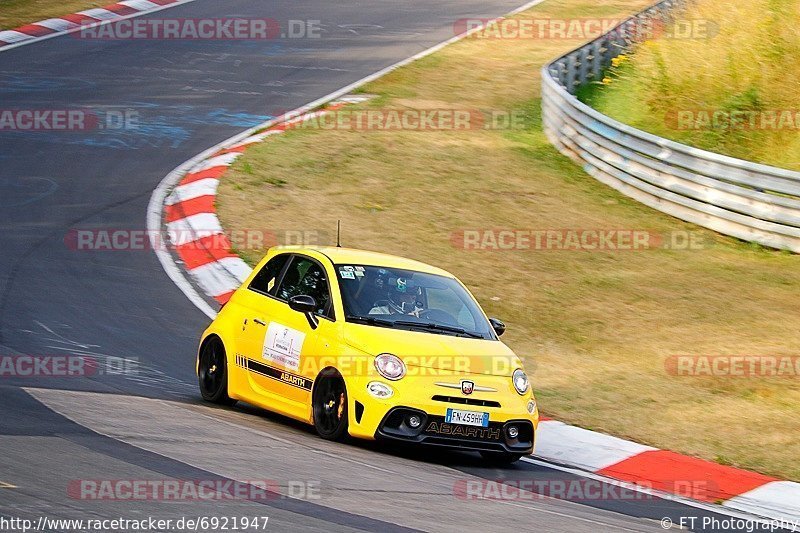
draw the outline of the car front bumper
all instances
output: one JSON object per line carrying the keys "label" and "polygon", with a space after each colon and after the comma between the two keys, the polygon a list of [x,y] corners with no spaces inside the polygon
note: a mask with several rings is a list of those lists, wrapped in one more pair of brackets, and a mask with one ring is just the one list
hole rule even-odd
{"label": "car front bumper", "polygon": [[[535,433],[532,421],[525,419],[514,419],[504,422],[489,422],[488,427],[481,427],[447,423],[444,416],[428,414],[418,409],[402,406],[391,408],[378,427],[375,435],[376,439],[384,439],[470,450],[504,452],[527,454],[533,453]],[[408,423],[414,416],[420,420],[419,426],[414,428]],[[513,427],[517,437],[511,437],[510,432]]]}
{"label": "car front bumper", "polygon": [[[539,414],[532,391],[520,396],[512,387],[510,377],[498,376],[419,376],[409,377],[393,382],[372,378],[346,378],[348,392],[350,418],[349,433],[356,438],[387,440],[471,450],[505,452],[524,454],[532,453],[535,445]],[[452,409],[489,413],[488,427],[448,423],[445,419],[448,409]],[[469,379],[492,391],[466,395],[452,388],[442,386],[442,382],[455,383],[462,379]],[[393,388],[394,394],[388,398],[376,398],[366,391],[369,381],[378,381]],[[411,427],[409,418],[415,414],[421,422],[415,427]],[[511,437],[515,432],[510,430],[513,425],[517,436]]]}

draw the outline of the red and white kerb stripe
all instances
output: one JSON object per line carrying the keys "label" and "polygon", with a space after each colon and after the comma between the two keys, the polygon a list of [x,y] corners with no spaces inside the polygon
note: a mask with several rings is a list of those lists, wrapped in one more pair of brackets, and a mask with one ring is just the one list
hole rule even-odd
{"label": "red and white kerb stripe", "polygon": [[680,454],[643,445],[601,433],[567,425],[554,420],[542,419],[537,435],[536,456],[615,479],[642,485],[653,489],[684,496],[681,488],[691,486],[691,499],[709,503],[720,503],[726,507],[762,516],[779,516],[789,519],[800,519],[800,484]]}
{"label": "red and white kerb stripe", "polygon": [[181,2],[183,0],[124,0],[117,3],[101,8],[90,9],[73,14],[66,15],[58,18],[53,18],[29,24],[10,30],[0,31],[0,51],[4,47],[27,41],[35,40],[39,38],[70,31],[83,26],[95,24],[106,21],[110,21],[139,12],[148,11],[167,5]]}
{"label": "red and white kerb stripe", "polygon": [[191,169],[181,180],[165,201],[163,218],[171,244],[192,278],[206,294],[222,304],[226,303],[233,293],[249,275],[252,269],[232,251],[231,242],[225,235],[215,211],[215,198],[220,179],[226,170],[250,145],[261,142],[269,136],[283,133],[293,123],[312,118],[335,110],[349,103],[363,100],[367,97],[349,97],[332,103],[322,110],[309,113],[286,120],[264,131],[224,148]]}

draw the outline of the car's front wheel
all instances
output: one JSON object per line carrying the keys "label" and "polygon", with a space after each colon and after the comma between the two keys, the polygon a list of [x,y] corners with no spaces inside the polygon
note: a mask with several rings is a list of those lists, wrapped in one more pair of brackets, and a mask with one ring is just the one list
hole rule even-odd
{"label": "car's front wheel", "polygon": [[203,345],[200,352],[198,371],[199,386],[203,399],[210,402],[225,405],[232,405],[237,402],[228,396],[228,383],[227,360],[224,345],[218,337],[210,337]]}
{"label": "car's front wheel", "polygon": [[521,458],[524,454],[505,452],[490,452],[480,451],[481,455],[484,460],[491,465],[500,466],[513,464]]}
{"label": "car's front wheel", "polygon": [[338,441],[346,439],[348,432],[348,420],[347,393],[344,379],[337,373],[329,373],[318,378],[314,388],[312,399],[314,425],[317,432],[323,439]]}

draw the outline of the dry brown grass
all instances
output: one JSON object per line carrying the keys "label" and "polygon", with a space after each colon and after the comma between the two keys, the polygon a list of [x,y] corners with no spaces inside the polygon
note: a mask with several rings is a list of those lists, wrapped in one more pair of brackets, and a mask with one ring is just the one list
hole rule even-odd
{"label": "dry brown grass", "polygon": [[57,3],[50,0],[0,0],[0,30],[11,29],[30,23],[96,7],[102,7],[114,3],[113,0],[96,1],[92,0],[63,0]]}
{"label": "dry brown grass", "polygon": [[[363,89],[380,97],[361,107],[418,106],[524,110],[529,124],[523,131],[416,132],[292,131],[251,149],[222,180],[218,209],[226,229],[268,228],[332,231],[341,218],[344,244],[407,256],[446,268],[461,278],[472,290],[490,315],[504,318],[509,327],[504,340],[526,360],[544,413],[560,420],[657,446],[799,480],[796,412],[800,402],[800,380],[699,378],[669,376],[664,361],[673,354],[799,354],[800,259],[796,256],[764,250],[688,225],[635,203],[589,177],[551,147],[541,131],[538,69],[546,60],[578,43],[559,41],[483,41],[471,39],[397,71]],[[659,232],[692,231],[702,239],[705,249],[689,251],[656,249],[636,252],[466,251],[451,246],[451,233],[467,228],[598,229],[629,228]],[[647,1],[557,0],[544,3],[526,15],[556,17],[618,16],[643,6]],[[254,262],[264,250],[246,250],[244,256]]]}

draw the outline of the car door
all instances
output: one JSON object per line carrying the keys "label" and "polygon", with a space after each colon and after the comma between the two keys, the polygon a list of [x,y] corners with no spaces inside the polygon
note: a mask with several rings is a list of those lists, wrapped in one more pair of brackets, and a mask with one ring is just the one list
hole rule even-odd
{"label": "car door", "polygon": [[[238,319],[240,320],[241,330],[237,330],[237,351],[235,360],[237,369],[245,373],[247,386],[255,396],[255,401],[264,396],[275,393],[271,388],[258,384],[253,378],[254,372],[264,372],[260,355],[266,333],[267,317],[275,317],[283,310],[276,298],[277,284],[291,259],[291,254],[285,252],[270,259],[253,278],[245,291],[241,291],[236,300],[239,307]],[[285,406],[277,405],[278,410],[285,410]]]}
{"label": "car door", "polygon": [[[275,396],[291,414],[304,418],[311,401],[310,395],[313,382],[319,369],[319,361],[328,345],[327,337],[335,333],[332,301],[327,272],[319,261],[304,255],[292,254],[279,276],[272,281],[270,287],[264,286],[253,291],[252,315],[245,326],[246,341],[242,344],[247,353],[248,374],[252,388],[257,394]],[[314,325],[305,314],[289,309],[288,300],[297,295],[311,295],[318,304],[314,314],[316,318]],[[269,280],[273,272],[268,272],[262,279]]]}

